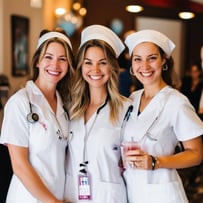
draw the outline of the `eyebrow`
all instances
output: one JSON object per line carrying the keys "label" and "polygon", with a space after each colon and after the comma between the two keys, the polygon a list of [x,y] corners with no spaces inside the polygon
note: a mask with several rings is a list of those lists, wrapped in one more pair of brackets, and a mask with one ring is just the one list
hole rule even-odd
{"label": "eyebrow", "polygon": [[[151,54],[146,57],[155,56],[153,55],[157,56],[159,55],[155,53],[153,54]],[[138,55],[134,54],[136,55],[131,56],[133,57],[137,56],[135,57],[140,57],[142,56]]]}
{"label": "eyebrow", "polygon": [[[46,51],[44,55],[48,55],[53,56],[54,54],[47,52]],[[60,57],[66,57],[66,55],[64,54],[62,55],[58,56]]]}
{"label": "eyebrow", "polygon": [[[100,58],[99,62],[104,60],[108,60],[105,58],[101,59]],[[92,59],[86,58],[83,59],[86,60],[92,61]]]}

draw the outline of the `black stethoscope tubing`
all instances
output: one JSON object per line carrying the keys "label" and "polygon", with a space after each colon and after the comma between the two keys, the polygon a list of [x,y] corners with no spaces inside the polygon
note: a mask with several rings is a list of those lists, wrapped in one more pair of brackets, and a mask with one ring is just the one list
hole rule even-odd
{"label": "black stethoscope tubing", "polygon": [[[82,173],[87,173],[86,167],[88,163],[87,159],[86,161],[86,156],[87,142],[91,131],[94,126],[94,125],[99,114],[102,109],[106,106],[108,101],[108,97],[107,97],[103,105],[99,107],[97,111],[96,110],[96,115],[92,124],[88,132],[85,130],[84,142],[83,153],[83,162],[78,165],[81,167],[83,167],[78,171]],[[71,132],[72,134],[74,133],[72,132]]]}
{"label": "black stethoscope tubing", "polygon": [[130,105],[128,108],[128,109],[124,117],[123,121],[121,125],[120,138],[120,139],[121,144],[123,140],[123,136],[126,125],[130,117],[134,107],[132,106],[134,105]]}

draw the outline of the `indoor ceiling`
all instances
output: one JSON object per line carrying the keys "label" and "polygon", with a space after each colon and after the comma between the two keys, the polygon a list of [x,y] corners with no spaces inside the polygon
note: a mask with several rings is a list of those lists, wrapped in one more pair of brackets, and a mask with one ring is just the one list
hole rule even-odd
{"label": "indoor ceiling", "polygon": [[[197,14],[198,15],[203,15],[203,0],[129,0],[132,2],[131,3],[143,5],[145,9],[144,10],[144,11],[137,15],[155,16],[160,17],[173,18],[177,18],[177,13],[181,11],[191,11]],[[159,9],[162,8],[164,9]]]}
{"label": "indoor ceiling", "polygon": [[143,0],[139,1],[135,0],[134,2],[137,2],[135,1],[151,6],[161,7],[165,7],[175,9],[190,9],[195,12],[203,12],[203,0]]}
{"label": "indoor ceiling", "polygon": [[203,0],[189,0],[195,2],[202,4],[203,4]]}

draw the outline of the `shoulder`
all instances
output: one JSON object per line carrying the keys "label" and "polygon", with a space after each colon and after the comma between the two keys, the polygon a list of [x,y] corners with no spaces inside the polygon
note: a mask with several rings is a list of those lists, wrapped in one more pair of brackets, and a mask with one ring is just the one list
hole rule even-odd
{"label": "shoulder", "polygon": [[189,101],[187,97],[182,93],[178,90],[170,87],[168,87],[166,91],[168,94],[168,98],[167,96],[168,102],[170,102],[176,104],[176,107],[179,103],[179,105],[188,103]]}
{"label": "shoulder", "polygon": [[166,105],[165,105],[168,112],[168,114],[173,114],[175,119],[176,116],[174,116],[179,114],[188,116],[191,112],[193,114],[195,111],[194,107],[192,105],[187,97],[178,90],[169,87],[167,90],[166,99]]}
{"label": "shoulder", "polygon": [[25,88],[23,88],[19,90],[12,95],[10,97],[6,103],[5,108],[5,109],[10,108],[16,108],[16,106],[22,107],[23,106],[24,106],[27,101],[26,92]]}

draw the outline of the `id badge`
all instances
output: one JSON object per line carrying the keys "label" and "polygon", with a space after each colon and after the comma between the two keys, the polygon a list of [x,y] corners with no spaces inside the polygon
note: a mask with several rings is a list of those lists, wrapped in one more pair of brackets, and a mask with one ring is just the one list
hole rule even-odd
{"label": "id badge", "polygon": [[81,200],[91,200],[91,188],[90,175],[88,174],[79,174],[78,177],[78,199]]}

